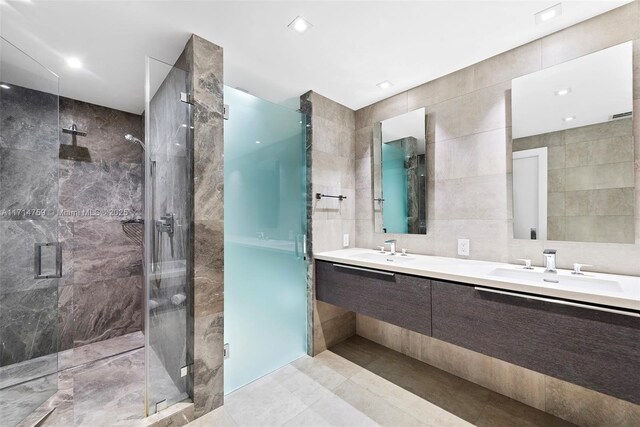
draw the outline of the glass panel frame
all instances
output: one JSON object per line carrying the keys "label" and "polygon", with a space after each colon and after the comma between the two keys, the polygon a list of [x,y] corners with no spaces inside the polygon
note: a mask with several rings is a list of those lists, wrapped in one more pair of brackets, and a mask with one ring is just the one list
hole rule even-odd
{"label": "glass panel frame", "polygon": [[[0,37],[0,342],[0,418],[5,426],[17,425],[57,391],[58,351],[58,296],[61,271],[61,254],[58,249],[50,256],[37,249],[43,246],[59,247],[58,193],[59,113],[59,77],[4,38]],[[55,274],[38,274],[38,269]]]}
{"label": "glass panel frame", "polygon": [[145,306],[145,393],[147,415],[153,414],[165,407],[189,398],[193,395],[192,365],[193,361],[193,128],[193,109],[188,94],[192,93],[192,80],[190,71],[147,57],[146,67],[145,150],[145,242],[144,246]]}

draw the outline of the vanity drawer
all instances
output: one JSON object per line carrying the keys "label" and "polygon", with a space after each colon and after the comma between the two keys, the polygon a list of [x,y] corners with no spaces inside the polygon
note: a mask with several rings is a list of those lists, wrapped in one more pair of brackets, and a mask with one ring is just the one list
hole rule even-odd
{"label": "vanity drawer", "polygon": [[433,325],[433,337],[551,376],[638,404],[640,400],[640,318],[525,298],[521,296],[505,295],[479,290],[469,285],[432,281]]}
{"label": "vanity drawer", "polygon": [[316,298],[321,301],[381,320],[426,335],[431,335],[431,299],[430,280],[412,276],[351,266],[344,264],[316,261]]}

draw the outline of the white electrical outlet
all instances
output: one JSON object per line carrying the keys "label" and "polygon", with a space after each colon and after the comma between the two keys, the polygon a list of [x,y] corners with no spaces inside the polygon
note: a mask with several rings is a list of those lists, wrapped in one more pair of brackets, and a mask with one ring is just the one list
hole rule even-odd
{"label": "white electrical outlet", "polygon": [[458,255],[461,256],[469,256],[470,250],[470,246],[469,239],[458,239]]}
{"label": "white electrical outlet", "polygon": [[343,234],[343,247],[349,247],[349,234]]}

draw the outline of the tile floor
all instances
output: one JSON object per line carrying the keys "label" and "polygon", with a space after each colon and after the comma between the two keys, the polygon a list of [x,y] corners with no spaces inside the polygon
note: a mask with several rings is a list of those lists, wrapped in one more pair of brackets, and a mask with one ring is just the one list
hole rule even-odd
{"label": "tile floor", "polygon": [[60,352],[58,356],[58,372],[52,376],[57,378],[59,390],[22,422],[20,426],[31,426],[53,408],[56,408],[42,423],[42,427],[101,426],[129,425],[144,418],[144,335],[140,332],[126,335]]}
{"label": "tile floor", "polygon": [[289,426],[391,426],[395,427],[414,426],[510,426],[571,426],[571,424],[557,418],[379,345],[360,337],[354,337],[313,358],[306,356],[226,396],[224,406],[190,423],[190,427],[219,426],[255,426],[266,427]]}

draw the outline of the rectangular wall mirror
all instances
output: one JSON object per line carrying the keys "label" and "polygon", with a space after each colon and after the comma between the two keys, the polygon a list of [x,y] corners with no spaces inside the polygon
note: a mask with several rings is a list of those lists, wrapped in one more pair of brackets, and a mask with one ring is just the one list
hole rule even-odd
{"label": "rectangular wall mirror", "polygon": [[399,116],[376,123],[374,127],[373,144],[373,155],[374,219],[376,232],[381,233],[410,234],[427,234],[426,210],[426,109],[422,108]]}
{"label": "rectangular wall mirror", "polygon": [[520,239],[622,243],[635,243],[635,194],[633,124],[633,88],[632,41],[622,44],[512,80],[513,155],[513,215],[514,237]]}

